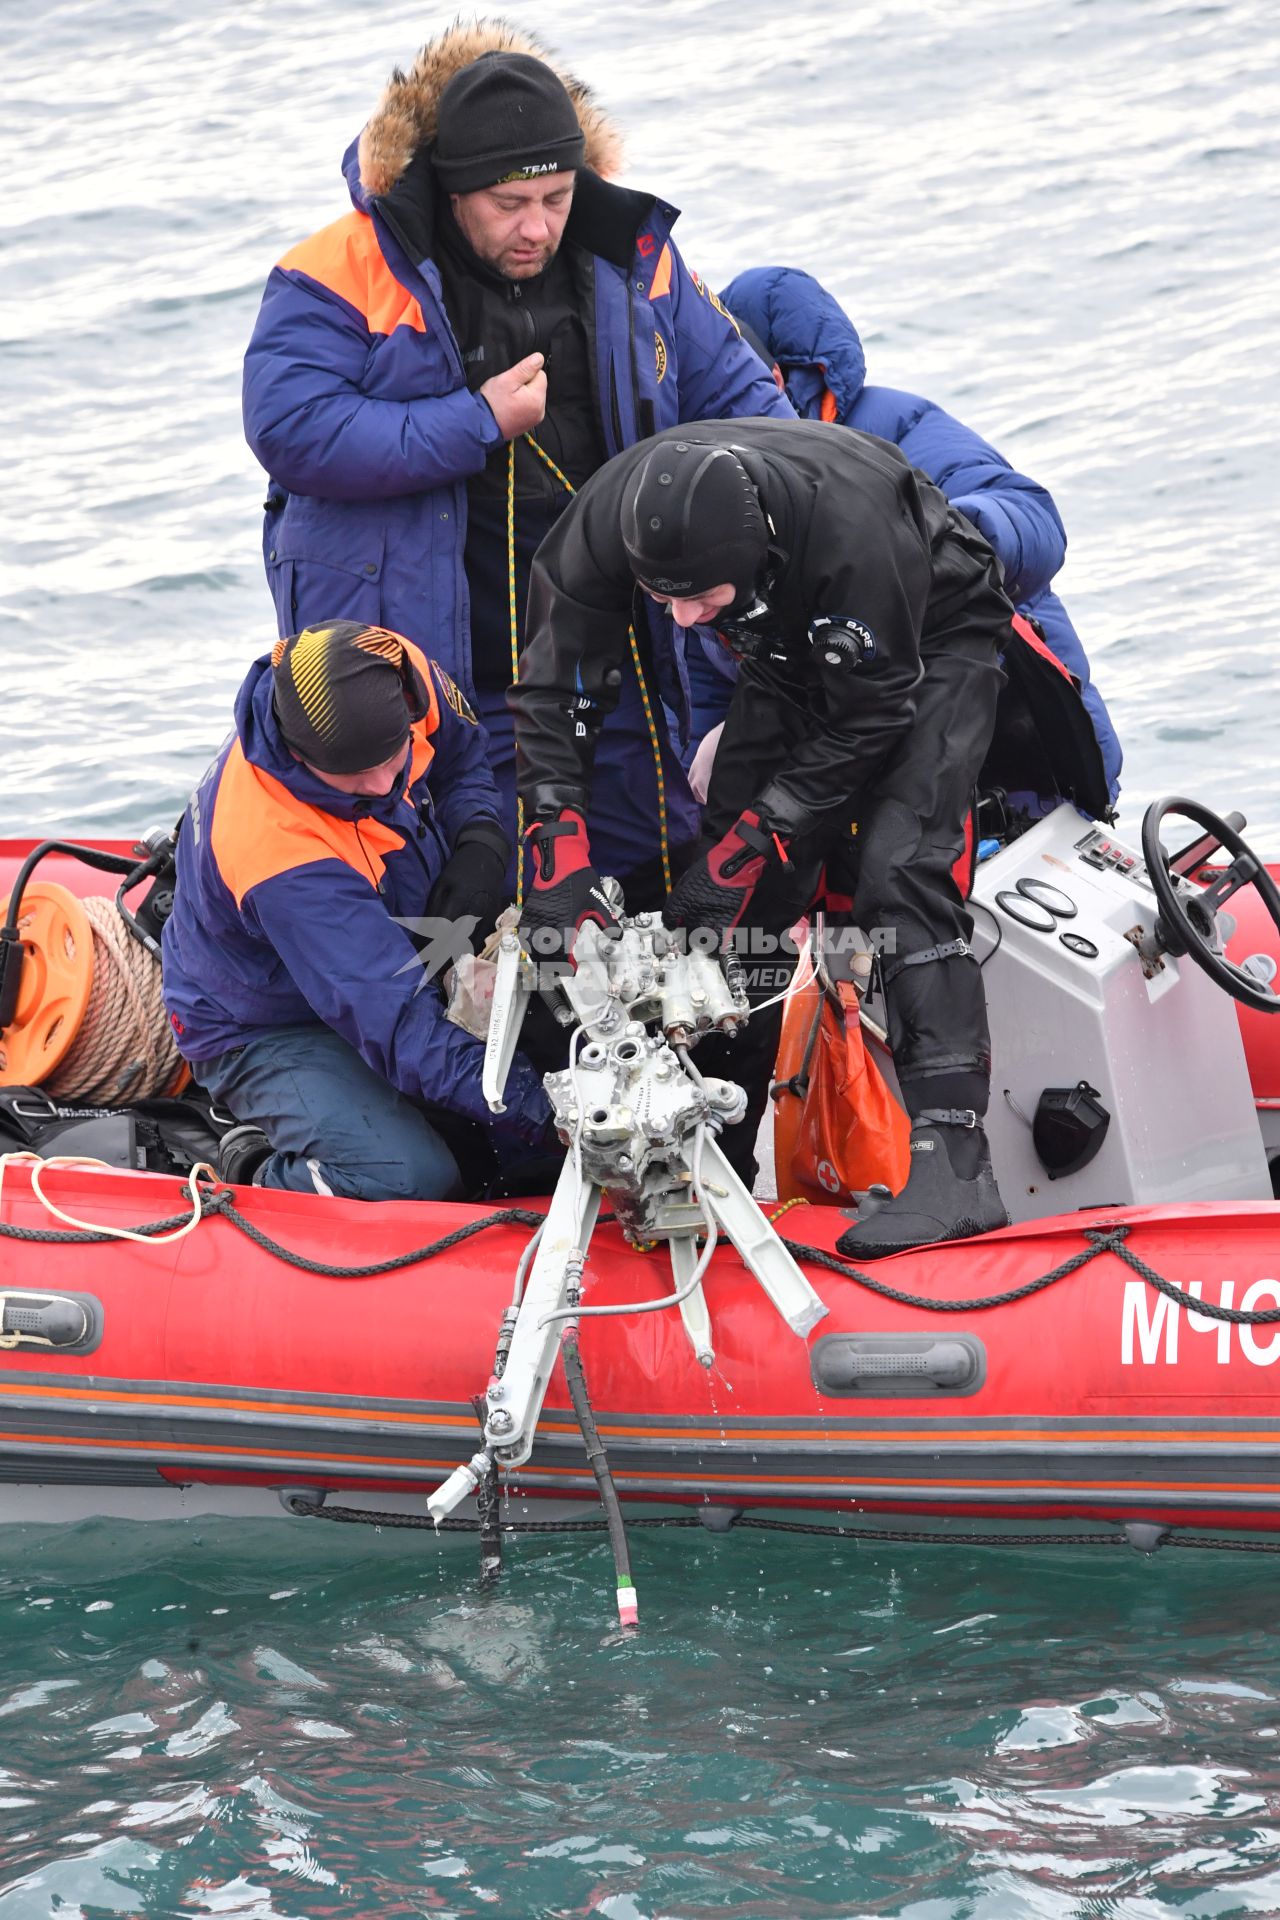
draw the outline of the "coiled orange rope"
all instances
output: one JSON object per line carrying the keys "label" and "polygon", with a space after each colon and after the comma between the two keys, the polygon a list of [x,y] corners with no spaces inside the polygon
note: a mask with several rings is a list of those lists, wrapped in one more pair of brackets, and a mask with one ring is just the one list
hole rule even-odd
{"label": "coiled orange rope", "polygon": [[161,997],[160,963],[129,931],[111,898],[90,896],[81,902],[90,923],[93,940],[93,980],[88,1006],[75,1039],[63,1060],[41,1084],[51,1097],[112,1105],[147,1098],[172,1088],[183,1068]]}

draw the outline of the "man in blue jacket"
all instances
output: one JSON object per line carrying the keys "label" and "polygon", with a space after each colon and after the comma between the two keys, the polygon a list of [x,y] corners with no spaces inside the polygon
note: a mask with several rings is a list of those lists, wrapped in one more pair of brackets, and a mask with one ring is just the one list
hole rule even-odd
{"label": "man in blue jacket", "polygon": [[[481,1094],[482,1044],[446,1019],[438,974],[464,938],[491,923],[505,899],[509,847],[479,725],[449,674],[396,634],[351,622],[334,622],[290,636],[252,666],[236,701],[236,728],[193,795],[179,835],[174,907],[163,934],[164,997],[179,1047],[201,1084],[241,1122],[266,1134],[256,1184],[369,1199],[457,1197],[463,1186],[453,1146],[483,1127],[501,1162],[510,1163],[553,1146],[547,1101],[533,1068],[517,1057],[500,1126],[492,1120]],[[407,928],[441,937],[420,956]],[[222,1168],[228,1178],[246,1177],[244,1161]]]}
{"label": "man in blue jacket", "polygon": [[[1007,595],[1041,630],[1050,648],[1077,682],[1100,749],[1103,775],[1112,803],[1117,798],[1122,760],[1120,744],[1076,630],[1051,584],[1065,558],[1066,536],[1057,508],[1045,488],[1017,471],[977,433],[932,402],[912,393],[867,384],[863,346],[852,322],[829,292],[806,272],[771,265],[742,271],[724,290],[724,302],[780,369],[788,396],[802,418],[830,420],[892,442],[987,539],[1001,563]],[[1003,751],[1015,807],[1033,817],[1054,803],[1050,767],[1039,767],[1040,780],[1017,792],[1018,777],[1038,772],[1030,758],[1015,759],[1014,727],[997,722],[997,752]],[[729,689],[719,682],[728,669],[723,649],[695,662],[695,733],[703,733],[725,713]]]}
{"label": "man in blue jacket", "polygon": [[[244,415],[248,441],[271,477],[263,545],[281,633],[340,616],[393,627],[442,661],[485,722],[508,829],[517,829],[512,733],[504,695],[515,676],[531,557],[576,488],[618,451],[677,421],[792,411],[713,293],[687,269],[669,238],[677,210],[659,199],[609,183],[619,142],[583,87],[556,74],[534,42],[494,22],[453,26],[396,74],[344,164],[354,210],[286,254],[271,274],[245,362]],[[638,618],[596,772],[589,808],[596,852],[640,906],[659,879],[658,849],[693,841],[699,818],[662,711],[688,717],[685,665],[663,614]]]}

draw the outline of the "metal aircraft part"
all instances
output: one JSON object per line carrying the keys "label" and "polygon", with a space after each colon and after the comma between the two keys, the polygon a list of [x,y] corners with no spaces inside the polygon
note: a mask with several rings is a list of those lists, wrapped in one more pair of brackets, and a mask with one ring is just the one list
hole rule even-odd
{"label": "metal aircraft part", "polygon": [[527,1003],[531,968],[522,953],[517,935],[513,931],[502,934],[498,949],[491,1016],[482,1067],[482,1094],[491,1111],[501,1113],[505,1111],[502,1096],[517,1045]]}
{"label": "metal aircraft part", "polygon": [[[437,1522],[474,1491],[490,1465],[510,1471],[529,1459],[565,1320],[615,1312],[648,1312],[676,1306],[700,1365],[714,1361],[714,1334],[701,1279],[720,1232],[728,1238],[790,1329],[804,1339],[828,1310],[762,1214],[715,1140],[720,1127],[742,1119],[747,1098],[736,1082],[700,1075],[687,1050],[702,1033],[736,1031],[749,1012],[745,995],[708,952],[692,951],[654,915],[640,915],[608,938],[590,923],[577,934],[573,968],[557,984],[576,1021],[568,1067],[544,1078],[558,1132],[569,1149],[545,1224],[540,1230],[523,1290],[519,1273],[489,1386],[483,1448],[439,1487],[427,1504]],[[667,1241],[674,1285],[671,1295],[618,1308],[581,1301],[581,1284],[591,1232],[605,1196],[632,1245]],[[496,1112],[536,977],[510,934],[502,941],[485,1066],[484,1096]]]}

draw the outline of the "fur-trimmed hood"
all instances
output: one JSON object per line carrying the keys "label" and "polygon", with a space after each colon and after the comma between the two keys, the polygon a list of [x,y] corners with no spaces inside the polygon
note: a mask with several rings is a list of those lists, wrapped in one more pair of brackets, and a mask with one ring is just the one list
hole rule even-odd
{"label": "fur-trimmed hood", "polygon": [[574,104],[585,139],[585,166],[607,179],[616,174],[622,163],[622,137],[584,84],[567,72],[554,54],[533,36],[497,18],[478,18],[468,22],[460,18],[421,49],[406,73],[397,66],[358,141],[359,185],[364,196],[382,197],[398,184],[415,156],[435,138],[438,102],[446,83],[459,71],[491,50],[520,52],[544,61],[562,80]]}

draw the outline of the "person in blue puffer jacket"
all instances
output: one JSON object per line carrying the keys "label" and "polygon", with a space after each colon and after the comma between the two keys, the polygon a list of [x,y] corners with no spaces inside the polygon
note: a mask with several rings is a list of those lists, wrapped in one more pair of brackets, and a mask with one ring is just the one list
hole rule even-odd
{"label": "person in blue puffer jacket", "polygon": [[[482,1043],[446,1018],[439,975],[493,922],[505,899],[509,847],[479,725],[449,674],[397,634],[340,620],[288,637],[251,666],[235,704],[236,726],[192,797],[178,837],[175,901],[163,934],[163,993],[178,1046],[202,1086],[243,1125],[224,1141],[220,1170],[227,1179],[359,1199],[456,1198],[465,1186],[457,1155],[485,1174],[531,1162],[554,1148],[549,1105],[533,1066],[517,1055],[500,1123],[491,1117],[481,1092]],[[411,933],[429,937],[420,954]]]}
{"label": "person in blue puffer jacket", "polygon": [[[338,617],[384,625],[406,636],[449,670],[485,725],[508,832],[517,831],[512,723],[507,709],[533,553],[578,486],[616,452],[677,421],[793,411],[714,294],[685,264],[670,237],[678,210],[661,198],[614,184],[620,140],[584,86],[556,70],[536,41],[496,20],[456,21],[392,77],[370,119],[343,159],[352,210],[286,252],[270,274],[244,363],[243,410],[247,441],[269,475],[263,549],[280,635]],[[657,867],[660,817],[670,846],[693,841],[700,818],[664,716],[687,728],[689,706],[682,651],[665,616],[648,607],[614,690],[588,816],[598,856],[643,906],[636,870]]]}
{"label": "person in blue puffer jacket", "polygon": [[[1117,797],[1122,760],[1121,746],[1073,624],[1051,584],[1065,557],[1066,535],[1054,501],[1043,487],[1015,470],[991,445],[936,404],[911,393],[866,384],[863,348],[856,329],[836,300],[809,273],[774,265],[743,271],[724,289],[722,299],[750,334],[756,334],[781,372],[788,396],[802,418],[832,420],[896,444],[913,465],[928,476],[989,541],[1003,569],[1005,591],[1023,614],[1036,621],[1053,653],[1077,680],[1096,736],[1112,801]],[[692,675],[695,686],[695,734],[703,735],[723,718],[727,702],[724,649],[713,645]],[[1022,797],[1023,811],[1044,810],[1057,796]]]}

